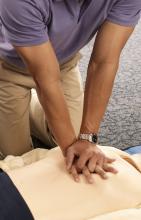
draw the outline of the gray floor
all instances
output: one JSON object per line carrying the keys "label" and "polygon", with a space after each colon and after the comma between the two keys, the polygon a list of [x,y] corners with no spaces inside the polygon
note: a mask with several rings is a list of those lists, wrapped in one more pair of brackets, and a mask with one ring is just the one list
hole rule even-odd
{"label": "gray floor", "polygon": [[[123,149],[129,146],[141,145],[141,22],[140,22],[126,46],[122,53],[120,65],[115,82],[113,90],[113,93],[108,106],[104,119],[101,125],[100,134],[100,143],[104,145],[108,145],[116,147]],[[82,50],[83,56],[84,54],[82,61],[81,59],[80,68],[82,74],[83,81],[85,81],[87,69],[87,66],[92,48],[93,43],[92,41],[89,45]]]}

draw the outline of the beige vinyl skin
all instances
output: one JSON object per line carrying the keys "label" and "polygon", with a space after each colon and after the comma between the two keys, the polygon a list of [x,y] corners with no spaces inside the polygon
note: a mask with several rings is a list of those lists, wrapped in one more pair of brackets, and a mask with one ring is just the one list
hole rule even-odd
{"label": "beige vinyl skin", "polygon": [[49,151],[44,149],[36,149],[20,157],[8,156],[5,160],[0,162],[0,167],[6,171],[21,194],[29,207],[35,219],[36,220],[141,220],[141,172],[140,174],[141,166],[141,155],[137,155],[131,156],[126,153],[111,147],[105,147],[99,146],[106,155],[117,159],[112,165],[119,171],[117,175],[108,173],[109,178],[106,180],[101,179],[97,174],[93,174],[94,182],[93,184],[88,184],[82,175],[80,183],[75,183],[70,174],[66,170],[64,159],[59,147]]}

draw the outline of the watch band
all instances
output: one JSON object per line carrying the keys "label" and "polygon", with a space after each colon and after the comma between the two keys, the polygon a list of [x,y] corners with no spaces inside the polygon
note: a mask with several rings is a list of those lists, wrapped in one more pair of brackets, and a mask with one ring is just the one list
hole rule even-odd
{"label": "watch band", "polygon": [[98,141],[98,137],[96,133],[80,133],[79,138],[81,140],[86,140],[90,142],[91,143],[92,143],[96,144]]}

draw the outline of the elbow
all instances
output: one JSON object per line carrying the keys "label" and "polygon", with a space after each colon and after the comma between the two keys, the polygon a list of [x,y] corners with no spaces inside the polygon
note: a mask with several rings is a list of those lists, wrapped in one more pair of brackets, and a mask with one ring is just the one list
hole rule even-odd
{"label": "elbow", "polygon": [[42,70],[44,71],[36,71],[35,69],[34,73],[32,70],[32,76],[34,81],[36,85],[36,89],[41,92],[43,93],[44,92],[55,86],[55,85],[60,83],[61,80],[60,75],[60,74],[48,71],[44,70],[46,71]]}
{"label": "elbow", "polygon": [[109,58],[108,57],[104,59],[96,59],[90,60],[89,67],[91,69],[102,69],[100,68],[105,69],[109,68],[112,69],[118,69],[119,63],[119,57]]}
{"label": "elbow", "polygon": [[115,76],[117,72],[119,65],[119,59],[111,60],[107,59],[105,60],[94,60],[89,64],[87,76],[89,77],[93,77],[94,75],[97,76],[102,76],[100,75],[104,76],[106,75],[107,77],[111,76]]}
{"label": "elbow", "polygon": [[35,76],[35,75],[33,76],[36,86],[36,90],[40,99],[44,99],[45,98],[47,99],[51,97],[54,93],[60,84],[61,82],[60,77],[51,78],[51,79],[47,77],[44,77],[44,78],[37,76],[39,75]]}

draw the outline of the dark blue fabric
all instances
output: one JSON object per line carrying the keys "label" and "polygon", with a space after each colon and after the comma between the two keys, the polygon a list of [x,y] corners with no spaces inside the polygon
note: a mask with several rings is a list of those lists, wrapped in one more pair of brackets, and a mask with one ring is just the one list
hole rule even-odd
{"label": "dark blue fabric", "polygon": [[141,146],[133,146],[135,147],[130,147],[124,150],[126,152],[130,154],[134,154],[141,153]]}
{"label": "dark blue fabric", "polygon": [[0,169],[0,220],[34,220],[34,219],[27,205],[22,197],[13,183],[7,174]]}

